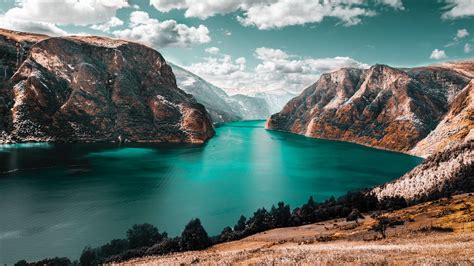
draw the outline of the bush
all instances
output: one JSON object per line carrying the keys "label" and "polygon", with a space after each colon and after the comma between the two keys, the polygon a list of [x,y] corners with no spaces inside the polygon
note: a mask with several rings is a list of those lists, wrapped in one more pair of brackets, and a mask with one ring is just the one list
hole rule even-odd
{"label": "bush", "polygon": [[151,247],[156,243],[167,237],[167,233],[160,234],[157,228],[150,224],[144,223],[146,224],[135,225],[130,229],[127,232],[128,247],[131,249],[134,249],[142,247]]}
{"label": "bush", "polygon": [[353,209],[350,214],[346,217],[346,221],[356,221],[354,222],[358,223],[358,219],[362,219],[364,218],[358,209]]}
{"label": "bush", "polygon": [[154,245],[151,247],[146,251],[146,255],[163,255],[171,253],[180,251],[180,238],[166,238],[159,243]]}
{"label": "bush", "polygon": [[206,248],[210,246],[211,242],[207,233],[204,228],[203,228],[199,219],[192,219],[186,226],[184,230],[181,235],[180,247],[182,251],[195,250],[201,250]]}
{"label": "bush", "polygon": [[68,266],[72,265],[71,261],[68,258],[64,257],[56,257],[54,258],[50,258],[44,259],[40,261],[28,263],[26,260],[21,260],[14,264],[16,266],[64,266]]}

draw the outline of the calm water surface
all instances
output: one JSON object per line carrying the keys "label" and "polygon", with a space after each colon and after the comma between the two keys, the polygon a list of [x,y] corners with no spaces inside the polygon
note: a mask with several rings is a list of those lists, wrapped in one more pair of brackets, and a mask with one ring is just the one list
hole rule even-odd
{"label": "calm water surface", "polygon": [[55,145],[47,144],[36,144],[0,146],[0,263],[13,263],[21,259],[35,260],[53,256],[66,256],[76,260],[85,245],[97,246],[116,238],[124,238],[126,229],[137,223],[151,223],[173,235],[178,235],[191,218],[199,217],[210,234],[219,233],[223,227],[234,224],[240,214],[249,215],[256,209],[283,200],[294,207],[305,202],[311,195],[321,202],[332,195],[339,196],[350,190],[377,185],[400,176],[421,162],[420,158],[379,150],[342,142],[310,139],[296,135],[265,131],[263,121],[246,121],[225,124],[217,128],[217,135],[203,146],[180,146],[88,144]]}

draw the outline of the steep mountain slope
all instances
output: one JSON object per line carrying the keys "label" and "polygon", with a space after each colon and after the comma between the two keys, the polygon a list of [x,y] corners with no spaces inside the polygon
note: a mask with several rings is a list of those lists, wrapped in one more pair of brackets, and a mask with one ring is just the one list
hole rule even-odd
{"label": "steep mountain slope", "polygon": [[2,54],[1,66],[4,74],[1,90],[0,111],[0,143],[35,141],[83,142],[106,141],[183,142],[202,143],[213,135],[214,131],[207,112],[195,99],[178,88],[171,68],[157,51],[135,43],[98,37],[82,37],[76,36],[52,38],[45,36],[20,33],[0,29],[0,50]]}
{"label": "steep mountain slope", "polygon": [[239,120],[243,119],[239,110],[233,100],[225,92],[225,91],[207,82],[198,76],[174,64],[170,64],[176,77],[177,83],[179,87],[188,93],[193,95],[199,102],[205,105],[211,116],[213,122],[223,122]]}
{"label": "steep mountain slope", "polygon": [[389,197],[402,197],[409,201],[416,201],[433,199],[463,192],[472,192],[474,189],[474,141],[468,141],[448,148],[429,157],[420,165],[405,175],[393,181],[377,187],[372,190],[378,198]]}
{"label": "steep mountain slope", "polygon": [[280,111],[290,100],[298,95],[294,93],[288,91],[278,90],[273,90],[269,91],[259,92],[254,94],[250,94],[252,97],[264,99],[267,104],[270,114],[268,115],[274,114]]}
{"label": "steep mountain slope", "polygon": [[[464,139],[467,133],[472,127],[472,113],[461,98],[466,98],[472,90],[468,88],[474,74],[473,67],[474,61],[463,62],[408,69],[398,69],[383,65],[376,65],[367,70],[353,69],[343,69],[327,74],[323,74],[319,80],[287,104],[280,113],[273,115],[267,122],[267,129],[286,131],[313,137],[344,140],[381,148],[405,152],[417,155],[426,155],[433,143],[416,145],[437,127],[446,115],[465,116],[459,120],[465,121],[466,126],[455,128],[451,135]],[[433,137],[443,135],[433,133]],[[442,148],[439,144],[438,150]]]}
{"label": "steep mountain slope", "polygon": [[239,109],[242,116],[244,118],[247,120],[252,120],[265,119],[269,117],[271,113],[270,112],[268,104],[263,98],[258,97],[254,97],[240,94],[237,94],[230,97],[238,103]]}
{"label": "steep mountain slope", "polygon": [[225,122],[241,120],[266,119],[270,114],[266,102],[257,97],[243,96],[230,96],[222,89],[211,84],[200,77],[176,65],[171,64],[177,80],[178,86],[188,93],[193,95],[199,102],[205,105],[211,116],[213,122]]}

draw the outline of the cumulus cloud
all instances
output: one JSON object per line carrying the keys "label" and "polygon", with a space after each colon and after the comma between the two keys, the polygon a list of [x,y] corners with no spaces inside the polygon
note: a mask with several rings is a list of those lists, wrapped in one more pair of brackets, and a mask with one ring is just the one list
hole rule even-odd
{"label": "cumulus cloud", "polygon": [[247,60],[242,57],[233,60],[231,56],[226,54],[205,58],[203,62],[193,64],[184,67],[232,93],[244,93],[273,90],[288,90],[298,92],[316,81],[321,73],[330,71],[345,67],[367,68],[369,66],[348,57],[320,58],[302,58],[298,56],[289,54],[282,50],[263,47],[255,49],[254,57],[259,60],[258,65],[254,68],[247,70]]}
{"label": "cumulus cloud", "polygon": [[433,50],[430,56],[430,60],[431,59],[439,60],[448,58],[448,57],[445,52],[444,50],[440,50],[436,49],[434,50]]}
{"label": "cumulus cloud", "polygon": [[16,2],[16,7],[9,9],[5,14],[6,18],[28,21],[59,24],[64,25],[68,24],[81,25],[88,25],[102,23],[107,21],[111,18],[115,16],[117,10],[128,6],[127,0],[65,0],[61,1],[41,0],[20,0]]}
{"label": "cumulus cloud", "polygon": [[220,48],[214,47],[208,47],[210,48],[206,48],[205,51],[206,53],[213,54],[218,54],[220,50],[218,49]]}
{"label": "cumulus cloud", "polygon": [[402,0],[379,0],[377,1],[381,4],[387,5],[395,9],[402,10],[404,10],[404,8]]}
{"label": "cumulus cloud", "polygon": [[31,32],[53,36],[59,36],[66,35],[67,32],[57,27],[55,24],[51,23],[41,22],[37,22],[11,18],[4,15],[0,15],[0,27],[18,31]]}
{"label": "cumulus cloud", "polygon": [[[220,14],[226,14],[238,11],[243,11],[243,15],[238,18],[239,22],[246,26],[255,26],[260,29],[280,28],[293,25],[303,25],[307,23],[318,23],[327,17],[333,17],[339,19],[345,25],[354,25],[360,23],[362,17],[374,16],[377,13],[367,7],[368,0],[327,0],[323,1],[319,0],[228,0],[224,1],[206,0],[151,0],[150,4],[160,11],[165,12],[175,9],[185,9],[185,17],[195,17],[203,19]],[[396,9],[404,9],[401,0],[376,0],[381,4],[387,5]]]}
{"label": "cumulus cloud", "polygon": [[454,19],[467,17],[472,16],[474,16],[474,1],[472,0],[446,0],[444,1],[448,4],[444,7],[446,11],[442,14],[442,18],[445,19]]}
{"label": "cumulus cloud", "polygon": [[464,53],[470,53],[472,50],[472,46],[468,43],[467,42],[464,46]]}
{"label": "cumulus cloud", "polygon": [[468,33],[467,29],[459,29],[458,31],[457,29],[456,39],[458,40],[466,37],[469,36],[469,31]]}
{"label": "cumulus cloud", "polygon": [[102,24],[100,24],[92,25],[91,28],[97,30],[105,32],[107,32],[112,28],[119,27],[117,26],[121,26],[125,23],[122,20],[116,17],[112,17],[110,20]]}
{"label": "cumulus cloud", "polygon": [[148,13],[141,11],[133,11],[130,16],[130,27],[123,30],[117,30],[112,33],[119,38],[135,41],[157,48],[168,46],[184,47],[188,47],[192,44],[198,44],[207,43],[211,41],[208,28],[203,25],[196,27],[190,27],[186,25],[177,23],[175,20],[160,21],[149,17]]}

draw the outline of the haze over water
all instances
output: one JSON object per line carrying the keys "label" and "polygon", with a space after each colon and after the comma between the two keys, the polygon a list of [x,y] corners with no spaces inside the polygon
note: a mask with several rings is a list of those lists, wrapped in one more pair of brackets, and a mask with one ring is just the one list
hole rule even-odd
{"label": "haze over water", "polygon": [[203,146],[189,146],[86,144],[55,145],[47,144],[0,146],[0,263],[11,264],[21,259],[34,260],[55,256],[67,256],[72,259],[77,259],[85,245],[97,246],[116,238],[124,238],[126,230],[136,223],[151,223],[172,236],[178,235],[191,218],[199,217],[210,235],[217,234],[226,226],[235,224],[241,213],[249,217],[259,206],[269,208],[280,200],[289,203],[292,208],[300,205],[313,195],[317,201],[322,201],[333,195],[338,197],[350,190],[374,186],[400,176],[420,163],[422,159],[402,154],[384,151],[349,143],[312,139],[285,133],[265,131],[263,121],[246,121],[225,124],[218,127],[216,136]]}

